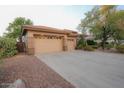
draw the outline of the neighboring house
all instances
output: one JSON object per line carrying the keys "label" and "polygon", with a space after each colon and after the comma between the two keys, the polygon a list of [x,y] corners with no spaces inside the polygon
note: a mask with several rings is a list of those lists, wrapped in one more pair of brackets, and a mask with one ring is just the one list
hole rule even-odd
{"label": "neighboring house", "polygon": [[94,40],[94,36],[89,34],[90,35],[85,35],[87,34],[83,35],[85,40]]}
{"label": "neighboring house", "polygon": [[82,34],[78,34],[78,36],[77,40],[80,40],[81,38],[85,40],[94,40],[94,36],[92,35]]}
{"label": "neighboring house", "polygon": [[55,52],[66,51],[70,51],[75,49],[76,45],[76,39],[78,35],[77,32],[65,29],[63,30],[49,27],[43,26],[34,26],[26,25],[22,27],[22,31],[21,38],[22,36],[22,41],[26,43],[25,44],[26,48],[25,46],[26,53],[31,54],[47,53]]}

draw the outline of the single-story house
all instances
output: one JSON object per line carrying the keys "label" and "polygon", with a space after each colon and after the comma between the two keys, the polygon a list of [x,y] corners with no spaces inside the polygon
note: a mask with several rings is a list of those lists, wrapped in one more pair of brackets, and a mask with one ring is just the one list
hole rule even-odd
{"label": "single-story house", "polygon": [[76,46],[76,39],[78,35],[78,33],[74,31],[65,29],[61,30],[63,29],[58,29],[50,27],[42,26],[37,26],[25,25],[23,26],[22,27],[22,35],[21,33],[22,40],[25,44],[25,49],[26,53],[30,54],[49,53],[53,52],[68,51],[74,50]]}

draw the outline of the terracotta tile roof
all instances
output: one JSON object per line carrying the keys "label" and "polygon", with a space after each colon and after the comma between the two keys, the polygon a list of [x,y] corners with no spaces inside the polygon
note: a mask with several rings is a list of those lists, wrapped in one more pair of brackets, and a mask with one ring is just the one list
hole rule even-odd
{"label": "terracotta tile roof", "polygon": [[77,35],[77,32],[72,30],[64,29],[59,29],[45,26],[37,26],[27,25],[23,25],[22,28],[22,34],[23,36],[25,32],[26,33],[28,31],[39,31],[44,32],[57,33],[64,34],[73,35]]}

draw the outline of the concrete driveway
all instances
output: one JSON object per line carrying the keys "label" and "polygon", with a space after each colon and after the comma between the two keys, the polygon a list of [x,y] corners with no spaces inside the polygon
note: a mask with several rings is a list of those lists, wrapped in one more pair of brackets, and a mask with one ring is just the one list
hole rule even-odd
{"label": "concrete driveway", "polygon": [[64,78],[71,83],[76,87],[89,88],[96,88],[101,87],[99,88],[119,87],[123,87],[124,89],[124,55],[122,54],[107,53],[99,52],[94,52],[78,51],[74,51],[72,52],[68,52],[54,53],[50,54],[36,55],[36,56],[50,67]]}

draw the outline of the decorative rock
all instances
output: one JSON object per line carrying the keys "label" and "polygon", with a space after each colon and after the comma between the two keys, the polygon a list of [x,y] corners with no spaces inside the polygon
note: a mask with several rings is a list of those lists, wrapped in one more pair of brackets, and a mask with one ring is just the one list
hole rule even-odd
{"label": "decorative rock", "polygon": [[17,80],[12,84],[8,87],[10,88],[25,88],[26,87],[24,81],[20,79]]}

